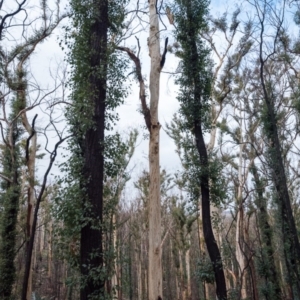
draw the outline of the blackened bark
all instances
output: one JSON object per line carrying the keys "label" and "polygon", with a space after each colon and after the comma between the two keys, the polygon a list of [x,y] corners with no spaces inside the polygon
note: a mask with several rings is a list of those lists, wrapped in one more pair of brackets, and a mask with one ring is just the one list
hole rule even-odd
{"label": "blackened bark", "polygon": [[[15,169],[12,182],[8,182],[6,185],[6,193],[3,206],[4,208],[1,220],[1,228],[0,259],[0,272],[1,276],[0,285],[0,298],[4,300],[7,299],[11,299],[12,289],[13,285],[15,281],[15,266],[14,262],[15,256],[16,232],[17,217],[18,213],[20,193],[18,182],[18,173]],[[12,168],[14,168],[14,164],[11,164]],[[12,148],[11,151],[15,151]]]}
{"label": "blackened bark", "polygon": [[255,164],[251,169],[254,179],[257,193],[257,197],[256,204],[259,208],[259,212],[258,221],[261,234],[262,241],[266,251],[266,257],[263,253],[262,259],[267,260],[263,262],[269,266],[266,270],[264,276],[267,284],[270,284],[274,290],[274,294],[270,295],[265,295],[266,300],[278,300],[282,299],[282,295],[279,282],[278,273],[276,269],[274,257],[274,251],[272,243],[272,229],[268,221],[268,215],[266,209],[266,202],[263,195],[263,185],[260,178]]}
{"label": "blackened bark", "polygon": [[[202,127],[201,112],[203,105],[202,93],[203,85],[197,66],[200,64],[200,59],[195,39],[196,33],[192,25],[187,33],[188,37],[187,42],[189,43],[190,55],[190,63],[189,63],[191,79],[193,83],[194,94],[193,95],[194,99],[190,99],[196,106],[194,117],[194,131],[198,153],[200,158],[201,170],[200,182],[202,206],[202,217],[204,238],[213,267],[216,285],[216,293],[219,300],[223,300],[227,299],[227,294],[225,278],[220,252],[214,236],[211,222],[210,205],[209,174],[209,167],[208,156],[203,134]],[[190,7],[187,8],[187,19],[189,19],[189,15],[191,15]],[[200,113],[196,110],[200,109]]]}
{"label": "blackened bark", "polygon": [[85,300],[89,299],[93,294],[99,296],[104,294],[105,277],[98,272],[103,265],[102,230],[103,198],[104,157],[103,155],[104,141],[105,117],[106,82],[107,64],[107,41],[108,19],[108,4],[107,0],[94,0],[93,13],[95,20],[91,27],[90,42],[90,64],[91,74],[89,80],[89,92],[87,100],[94,106],[93,117],[93,126],[86,131],[84,137],[84,160],[83,173],[85,182],[86,194],[83,205],[85,217],[92,219],[81,229],[81,238],[80,242],[81,254],[81,273],[84,284],[81,290],[80,299]]}
{"label": "blackened bark", "polygon": [[203,229],[204,237],[207,248],[213,267],[215,277],[216,285],[216,293],[219,300],[227,299],[227,294],[226,285],[222,262],[220,252],[214,236],[211,222],[210,207],[209,175],[208,172],[208,158],[206,146],[204,141],[203,134],[200,121],[195,121],[195,133],[197,149],[200,157],[202,172],[200,179],[201,194],[202,206],[202,215]]}
{"label": "blackened bark", "polygon": [[196,41],[197,35],[198,33],[193,23],[193,14],[191,1],[187,1],[186,4],[187,21],[189,26],[185,36],[187,36],[185,40],[187,52],[189,52],[184,54],[188,57],[187,65],[186,67],[189,73],[188,75],[193,91],[193,99],[189,99],[190,103],[190,113],[193,113],[194,134],[196,139],[196,145],[200,159],[201,169],[201,174],[199,179],[200,183],[202,206],[202,217],[204,237],[210,259],[212,263],[215,277],[216,287],[216,293],[219,300],[223,300],[227,299],[227,294],[225,278],[220,252],[214,236],[211,222],[210,207],[209,173],[209,164],[207,151],[203,135],[202,127],[203,125],[202,119],[204,118],[203,104],[203,92],[205,88],[201,79],[201,76],[199,68],[204,61],[201,61],[198,51]]}
{"label": "blackened bark", "polygon": [[264,99],[267,109],[267,119],[265,129],[270,141],[269,152],[269,166],[271,170],[274,184],[276,189],[278,200],[279,209],[281,210],[282,224],[282,232],[284,243],[284,249],[289,278],[289,282],[294,286],[296,292],[300,297],[300,276],[299,272],[300,256],[300,245],[295,222],[292,210],[287,183],[287,181],[282,154],[281,144],[279,138],[277,123],[275,108],[275,99],[266,86],[265,79],[265,64],[266,60],[263,59],[263,51],[264,15],[261,24],[259,55],[260,65],[260,78]]}

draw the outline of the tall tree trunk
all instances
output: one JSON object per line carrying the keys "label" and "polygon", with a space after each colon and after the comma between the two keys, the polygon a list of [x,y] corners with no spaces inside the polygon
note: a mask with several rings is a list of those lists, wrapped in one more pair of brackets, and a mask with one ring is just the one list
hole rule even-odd
{"label": "tall tree trunk", "polygon": [[148,218],[149,222],[149,246],[148,269],[148,294],[149,300],[158,300],[162,299],[162,277],[161,248],[161,210],[160,187],[160,177],[159,148],[160,126],[158,119],[158,110],[161,62],[159,32],[159,20],[157,10],[157,0],[150,0],[149,3],[150,20],[149,45],[149,50],[151,61],[150,80],[149,84],[150,92],[150,111],[151,121],[149,147],[149,162],[150,184],[149,214]]}
{"label": "tall tree trunk", "polygon": [[[216,285],[216,292],[218,299],[227,299],[227,293],[222,261],[220,252],[213,233],[210,207],[211,203],[209,182],[210,180],[208,155],[203,132],[204,125],[208,111],[208,107],[207,102],[210,96],[211,84],[211,78],[209,74],[207,60],[208,60],[207,51],[199,39],[199,31],[204,30],[206,8],[207,2],[194,3],[190,0],[184,1],[177,1],[181,11],[175,17],[175,21],[179,24],[177,31],[177,36],[182,48],[182,84],[185,88],[181,96],[181,100],[182,112],[186,119],[186,125],[191,128],[196,140],[196,148],[198,152],[201,170],[198,180],[199,180],[202,205],[202,216],[204,237],[206,245],[213,267]],[[201,20],[201,13],[203,17]]]}
{"label": "tall tree trunk", "polygon": [[[256,270],[254,262],[253,256],[251,253],[249,259],[249,264],[251,279],[252,291],[252,295],[251,299],[255,300],[259,300],[259,297],[257,285],[257,281]],[[245,239],[247,244],[250,245],[249,226],[249,220],[248,221],[248,225],[245,229]],[[251,215],[250,214],[249,218],[250,219]]]}
{"label": "tall tree trunk", "polygon": [[94,0],[92,14],[94,19],[90,29],[90,40],[88,41],[90,52],[90,69],[88,101],[93,107],[92,119],[93,123],[84,134],[83,173],[85,181],[84,185],[86,192],[86,196],[83,202],[83,207],[86,218],[90,219],[81,230],[80,249],[80,257],[81,273],[83,284],[80,295],[80,300],[87,300],[94,295],[104,295],[104,291],[105,279],[103,274],[98,278],[94,278],[91,274],[95,270],[103,267],[102,225],[103,219],[103,189],[104,167],[104,141],[105,119],[106,84],[107,78],[107,42],[108,20],[108,0]]}
{"label": "tall tree trunk", "polygon": [[[265,19],[267,12],[263,9],[260,21],[261,28],[260,35],[259,51],[260,71],[260,80],[265,103],[267,110],[267,114],[265,122],[265,130],[270,141],[269,150],[269,166],[272,176],[278,199],[278,206],[281,214],[282,230],[285,257],[288,271],[289,281],[293,287],[294,297],[300,297],[300,272],[299,268],[300,262],[300,246],[298,234],[292,210],[284,164],[281,145],[279,137],[276,112],[275,109],[275,95],[266,82],[265,75],[266,69],[265,65],[270,55],[266,59],[264,56],[263,46],[265,29]],[[280,24],[277,30],[282,29]]]}
{"label": "tall tree trunk", "polygon": [[244,230],[244,210],[243,197],[242,193],[244,181],[242,171],[243,173],[243,157],[242,159],[243,154],[244,144],[242,138],[242,126],[240,126],[240,137],[241,135],[240,142],[239,162],[238,175],[239,181],[237,199],[237,213],[236,236],[236,257],[238,264],[238,287],[240,294],[241,299],[247,299],[246,278],[246,260],[245,253]]}
{"label": "tall tree trunk", "polygon": [[164,65],[168,41],[166,38],[165,51],[161,58],[160,51],[159,24],[159,17],[157,11],[157,0],[149,0],[149,17],[150,29],[148,42],[151,65],[149,85],[150,93],[150,109],[146,102],[146,98],[145,85],[141,71],[141,66],[139,58],[129,48],[123,47],[117,47],[117,49],[127,52],[129,56],[135,64],[140,87],[140,99],[145,122],[150,134],[149,145],[149,165],[150,185],[149,189],[150,193],[148,211],[148,239],[149,243],[148,258],[148,300],[157,300],[162,299],[162,283],[161,244],[161,210],[160,187],[159,143],[161,125],[158,120],[159,86],[161,69]]}
{"label": "tall tree trunk", "polygon": [[52,242],[52,236],[53,226],[52,221],[50,221],[49,226],[47,238],[48,250],[47,248],[48,253],[47,262],[47,275],[49,282],[51,282],[52,276],[52,263],[53,259]]}
{"label": "tall tree trunk", "polygon": [[[10,150],[7,149],[6,157],[9,162],[9,169],[4,170],[9,173],[9,178],[11,181],[4,183],[5,187],[4,186],[5,194],[2,199],[3,211],[1,217],[1,232],[0,255],[0,272],[1,276],[0,285],[0,298],[4,300],[10,300],[11,298],[13,285],[16,277],[14,260],[15,260],[16,233],[16,228],[19,205],[20,191],[18,183],[18,174],[15,147],[16,139],[15,133],[11,132],[10,145]],[[16,131],[17,121],[14,121],[9,131]]]}
{"label": "tall tree trunk", "polygon": [[[225,279],[220,252],[213,234],[210,211],[210,201],[209,180],[209,176],[206,171],[200,178],[201,183],[200,186],[201,190],[202,206],[202,211],[203,229],[204,237],[209,255],[211,260],[213,264],[213,268],[215,276],[216,284],[216,291],[218,299],[222,300],[227,299],[227,295]],[[201,126],[201,122],[195,120],[195,132],[197,148],[200,156],[201,164],[204,170],[208,170],[208,159],[204,140]]]}
{"label": "tall tree trunk", "polygon": [[[3,210],[1,218],[1,224],[0,263],[0,272],[1,276],[0,285],[0,299],[11,299],[13,285],[15,281],[15,259],[16,233],[17,235],[16,227],[19,208],[19,200],[21,193],[18,181],[19,177],[19,157],[17,146],[17,142],[20,136],[20,130],[17,116],[19,112],[18,108],[22,106],[25,96],[26,83],[24,77],[24,73],[17,72],[17,78],[15,86],[13,84],[9,87],[16,93],[16,98],[12,106],[12,113],[10,118],[10,122],[5,143],[5,147],[2,153],[3,159],[3,174],[7,177],[2,184],[2,188],[5,192],[2,196]],[[7,80],[13,82],[9,77]]]}
{"label": "tall tree trunk", "polygon": [[143,299],[142,284],[142,269],[141,252],[141,242],[139,245],[137,242],[136,248],[136,252],[137,276],[137,281],[138,279],[137,286],[137,293],[138,299]]}
{"label": "tall tree trunk", "polygon": [[266,200],[263,195],[264,189],[264,184],[261,180],[255,164],[253,164],[251,171],[253,175],[257,194],[256,204],[259,210],[258,215],[258,221],[262,243],[263,248],[262,251],[262,255],[263,263],[265,263],[268,268],[265,268],[265,274],[263,274],[267,285],[272,285],[274,293],[270,294],[271,293],[265,294],[266,300],[274,299],[278,300],[282,299],[282,294],[279,281],[279,275],[276,269],[275,261],[274,257],[275,253],[272,242],[272,229],[268,221],[269,217],[267,211],[267,205]]}
{"label": "tall tree trunk", "polygon": [[[203,226],[202,215],[201,213],[197,219],[197,227],[199,242],[200,255],[201,259],[204,259],[205,255],[206,256],[205,241],[203,237],[202,238],[203,230]],[[205,281],[203,283],[202,281],[203,290],[203,294],[204,300],[210,299],[210,296],[211,286],[213,286]],[[201,203],[199,203],[199,211],[201,211]]]}
{"label": "tall tree trunk", "polygon": [[244,242],[244,210],[243,206],[240,202],[238,205],[237,221],[236,238],[236,257],[238,264],[238,288],[240,292],[240,295],[241,299],[246,299],[247,297],[246,282],[246,266]]}
{"label": "tall tree trunk", "polygon": [[[186,284],[186,299],[189,300],[191,299],[191,282],[190,265],[190,246],[189,244],[189,248],[186,251],[185,256],[186,274],[187,281]],[[190,240],[190,235],[187,236],[188,240]],[[188,241],[189,243],[190,244],[190,241]]]}
{"label": "tall tree trunk", "polygon": [[[35,117],[33,120],[32,126],[29,124],[26,113],[25,111],[21,116],[23,125],[29,136],[27,140],[26,151],[26,159],[28,174],[27,202],[27,220],[26,229],[27,233],[26,235],[27,239],[26,246],[26,252],[29,248],[29,242],[32,231],[33,219],[33,213],[35,205],[35,166],[36,162],[37,142],[37,135],[34,128]],[[31,299],[32,295],[32,267],[31,265],[29,275],[27,291],[27,299]],[[25,90],[23,91],[24,95],[22,97],[23,101],[22,105],[22,109],[25,109],[26,105],[25,96]],[[22,65],[19,65],[19,72],[23,72]]]}

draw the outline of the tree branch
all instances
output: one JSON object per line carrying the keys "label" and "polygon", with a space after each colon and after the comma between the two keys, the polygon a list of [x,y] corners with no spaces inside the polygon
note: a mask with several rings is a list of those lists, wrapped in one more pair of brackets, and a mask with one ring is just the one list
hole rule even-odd
{"label": "tree branch", "polygon": [[29,158],[29,143],[31,139],[36,133],[35,129],[34,128],[36,119],[38,115],[37,113],[33,119],[32,123],[31,130],[32,131],[26,142],[26,162],[28,162]]}
{"label": "tree branch", "polygon": [[[121,47],[119,46],[115,48],[117,49],[126,52],[130,58],[135,64],[136,68],[136,73],[140,86],[140,94],[139,94],[141,102],[142,108],[142,113],[143,113],[146,125],[150,133],[151,124],[151,120],[150,111],[146,102],[146,98],[145,85],[144,80],[142,76],[140,59],[134,54],[132,50],[126,47]],[[140,51],[140,47],[138,42],[139,50],[138,54]]]}

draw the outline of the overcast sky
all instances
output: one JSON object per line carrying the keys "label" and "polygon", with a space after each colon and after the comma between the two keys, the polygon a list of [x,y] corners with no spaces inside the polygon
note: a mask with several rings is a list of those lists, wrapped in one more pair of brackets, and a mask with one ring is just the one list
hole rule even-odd
{"label": "overcast sky", "polygon": [[[177,112],[179,105],[176,96],[177,87],[174,84],[174,77],[167,73],[162,73],[160,84],[159,119],[162,126],[161,135],[160,155],[161,167],[166,169],[168,172],[173,173],[180,168],[180,163],[177,155],[175,152],[175,146],[173,142],[167,135],[164,130],[166,123],[170,123],[173,115]],[[131,92],[123,105],[117,109],[120,119],[115,129],[124,134],[128,133],[130,129],[137,128],[140,133],[134,157],[129,168],[135,167],[135,179],[143,169],[148,168],[148,140],[142,137],[147,131],[144,125],[144,119],[140,111],[140,102],[138,94],[138,83],[134,80],[131,84]],[[49,89],[54,86],[53,77],[50,73],[54,75],[58,66],[63,67],[66,53],[59,47],[59,41],[64,37],[64,30],[61,25],[48,40],[38,46],[36,52],[30,60],[29,67],[33,75],[32,80],[45,89]],[[136,35],[139,39],[142,47],[140,56],[142,64],[142,72],[145,76],[146,84],[148,84],[149,72],[149,58],[147,45],[148,28],[144,31],[140,32]],[[231,0],[226,2],[217,0],[212,0],[210,7],[211,13],[215,16],[221,15],[226,9],[229,13],[235,10]],[[176,70],[179,61],[172,54],[168,53],[165,66],[163,72],[172,72]],[[31,0],[28,5],[29,9],[28,13],[31,19],[37,14],[38,8],[40,1],[36,0]],[[47,121],[47,116],[40,111],[34,110],[28,115],[32,118],[38,111],[39,116],[36,124],[42,128]],[[163,49],[164,38],[168,36],[171,44],[172,40],[172,28],[168,26],[169,31],[161,31],[161,49]],[[49,161],[46,160],[39,162],[39,170],[38,174],[42,174]],[[132,47],[136,45],[136,40],[133,38],[126,41],[126,46]],[[39,135],[39,142],[44,143],[45,139]],[[61,1],[62,7],[66,7],[67,1]],[[55,134],[50,132],[50,137],[55,141]],[[53,173],[58,173],[58,168],[53,168]],[[59,161],[62,162],[62,157],[59,155]],[[162,20],[167,24],[167,19]],[[60,89],[56,95],[59,96]],[[60,149],[60,153],[64,150]]]}

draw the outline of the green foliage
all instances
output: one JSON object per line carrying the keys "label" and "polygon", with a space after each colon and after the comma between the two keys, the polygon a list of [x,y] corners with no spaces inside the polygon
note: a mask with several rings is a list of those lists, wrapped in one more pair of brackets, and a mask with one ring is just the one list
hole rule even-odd
{"label": "green foliage", "polygon": [[[210,51],[205,45],[204,41],[200,38],[200,32],[206,30],[207,26],[207,22],[206,18],[208,11],[208,6],[209,2],[205,0],[190,1],[184,0],[176,0],[174,7],[174,17],[176,24],[175,38],[180,45],[181,71],[175,82],[179,85],[179,92],[178,99],[181,105],[180,112],[184,117],[182,125],[188,129],[193,130],[195,120],[200,120],[203,125],[203,129],[209,129],[211,124],[210,119],[210,102],[212,75],[211,71],[212,67],[212,63],[209,56]],[[192,47],[195,42],[196,50]]]}
{"label": "green foliage", "polygon": [[[220,175],[223,166],[221,162],[217,159],[215,154],[210,154],[209,165],[205,168],[200,160],[194,140],[195,122],[200,122],[203,130],[209,130],[211,126],[211,112],[210,105],[211,101],[212,65],[209,55],[210,53],[199,33],[207,30],[208,1],[201,0],[197,1],[177,0],[173,8],[176,25],[175,37],[180,46],[181,51],[180,58],[181,73],[177,77],[176,82],[179,86],[179,93],[178,98],[180,105],[179,116],[175,115],[174,120],[168,128],[169,134],[174,140],[185,171],[183,177],[187,178],[188,193],[191,198],[190,200],[197,205],[200,195],[199,187],[201,175],[208,174],[211,184],[212,201],[217,205],[223,202],[226,196],[224,188],[224,181]],[[215,26],[225,29],[227,28],[226,19],[222,18],[219,20],[215,20]],[[238,23],[237,18],[238,12],[234,15],[235,27]],[[227,128],[225,124],[224,131]]]}
{"label": "green foliage", "polygon": [[294,22],[298,25],[300,25],[300,10],[297,10],[295,13],[294,18]]}
{"label": "green foliage", "polygon": [[2,277],[0,288],[0,297],[4,299],[10,299],[11,294],[16,275],[14,262],[16,253],[15,251],[17,230],[16,232],[17,219],[19,208],[19,200],[21,196],[21,191],[19,181],[19,174],[22,161],[21,154],[20,140],[24,131],[21,127],[20,119],[16,118],[19,112],[25,105],[22,91],[26,86],[25,73],[18,73],[14,80],[15,84],[15,88],[14,92],[15,96],[11,101],[11,111],[9,118],[11,125],[6,131],[6,140],[10,144],[6,144],[1,147],[1,156],[2,168],[1,172],[8,180],[1,179],[1,184],[0,203],[2,208],[0,214],[0,273]]}
{"label": "green foliage", "polygon": [[[70,64],[72,69],[71,74],[71,80],[69,83],[72,93],[73,106],[67,110],[67,117],[70,125],[75,127],[77,135],[79,130],[83,133],[93,125],[93,103],[89,103],[88,99],[93,99],[93,92],[89,87],[89,82],[90,76],[95,75],[99,78],[106,77],[107,93],[105,102],[106,110],[106,129],[111,130],[113,124],[117,118],[113,111],[121,104],[127,95],[128,91],[125,87],[126,78],[123,71],[127,68],[128,59],[123,53],[115,52],[113,44],[109,44],[105,60],[97,66],[91,67],[90,62],[93,54],[90,48],[91,33],[90,32],[94,21],[97,17],[96,13],[99,9],[94,9],[94,2],[73,0],[71,2],[72,22],[72,26],[66,28],[65,40],[70,52],[68,58]],[[108,39],[117,39],[122,35],[123,23],[125,15],[125,11],[124,7],[127,1],[114,0],[109,2],[108,8],[109,18]]]}
{"label": "green foliage", "polygon": [[217,154],[212,152],[209,156],[209,163],[207,169],[201,166],[199,155],[196,148],[193,134],[185,130],[184,121],[182,117],[175,115],[172,123],[167,126],[169,136],[173,139],[177,148],[177,152],[180,158],[184,170],[180,173],[177,174],[177,178],[184,179],[183,185],[189,197],[190,202],[193,203],[194,207],[198,207],[200,195],[200,179],[202,174],[208,174],[210,181],[211,200],[217,207],[225,203],[227,198],[227,193],[225,179],[222,173],[225,162],[222,162],[217,156]]}
{"label": "green foliage", "polygon": [[[119,187],[111,183],[120,177],[127,182],[128,177],[124,170],[127,161],[125,157],[128,152],[132,150],[130,144],[125,144],[118,133],[108,135],[107,131],[111,131],[118,119],[115,109],[122,103],[127,95],[126,78],[124,74],[128,62],[123,53],[115,52],[113,41],[117,40],[123,35],[125,11],[124,7],[127,2],[118,0],[108,1],[108,13],[107,52],[103,54],[98,62],[92,64],[95,54],[91,49],[92,34],[93,26],[98,18],[102,7],[95,7],[95,2],[87,1],[71,0],[72,25],[65,28],[65,43],[69,50],[68,60],[71,66],[70,79],[68,85],[72,92],[70,97],[72,104],[66,111],[66,115],[72,137],[68,143],[68,149],[71,153],[66,162],[61,165],[61,169],[66,175],[59,179],[60,191],[53,208],[53,214],[58,222],[57,236],[62,255],[74,269],[75,279],[69,278],[69,282],[77,284],[76,278],[79,270],[79,245],[81,229],[89,223],[93,229],[100,229],[104,235],[108,235],[113,229],[111,225],[111,218],[115,210],[119,194]],[[86,182],[90,179],[83,177],[83,162],[85,150],[85,133],[96,128],[95,101],[104,101],[95,98],[99,92],[91,87],[91,79],[97,81],[105,87],[106,95],[104,102],[105,112],[104,119],[106,131],[103,143],[104,153],[104,177],[105,183],[104,192],[103,216],[95,216],[86,195]],[[111,276],[110,270],[102,266],[91,268],[88,264],[89,274],[80,285],[87,281],[100,282]],[[110,263],[114,256],[113,249],[106,245],[104,254],[102,254],[107,266],[111,265]],[[95,291],[95,295],[89,296],[99,299],[99,291]],[[101,254],[91,253],[91,258]],[[103,223],[98,222],[103,217]]]}
{"label": "green foliage", "polygon": [[[73,154],[69,159],[68,162],[61,165],[62,172],[68,174],[64,177],[59,179],[58,184],[61,187],[56,198],[52,210],[52,214],[56,221],[56,242],[59,256],[65,259],[74,271],[73,276],[68,279],[69,285],[78,285],[79,259],[79,245],[81,228],[86,224],[90,222],[94,223],[95,228],[101,227],[106,236],[110,235],[115,225],[110,223],[112,216],[116,211],[117,206],[121,192],[126,183],[130,178],[129,174],[126,172],[126,168],[133,154],[138,133],[135,130],[130,133],[127,141],[122,141],[120,134],[118,133],[108,136],[105,151],[105,179],[104,192],[103,224],[95,223],[95,220],[83,216],[83,211],[91,210],[86,201],[84,209],[82,205],[85,194],[85,189],[80,185],[81,158]],[[104,254],[104,260],[108,262],[113,260],[115,256],[114,250],[109,243],[105,243],[106,250]],[[108,268],[103,270],[94,270],[90,275],[95,275],[106,278],[112,274]]]}
{"label": "green foliage", "polygon": [[202,282],[204,282],[212,284],[215,282],[215,278],[213,268],[213,266],[210,260],[206,258],[198,259],[196,272],[195,274],[198,279]]}

